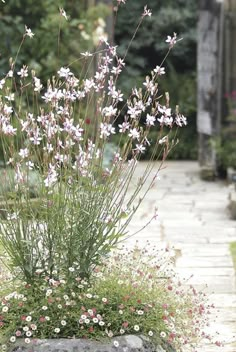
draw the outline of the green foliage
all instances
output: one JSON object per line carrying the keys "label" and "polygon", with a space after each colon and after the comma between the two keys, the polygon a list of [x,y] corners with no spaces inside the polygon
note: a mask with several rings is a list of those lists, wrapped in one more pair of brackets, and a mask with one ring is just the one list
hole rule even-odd
{"label": "green foliage", "polygon": [[[171,94],[171,106],[180,105],[180,110],[188,119],[188,126],[186,130],[179,132],[178,136],[181,141],[170,157],[176,159],[197,159],[196,106],[196,37],[197,15],[197,2],[193,0],[189,1],[174,0],[164,1],[149,0],[148,5],[152,10],[152,17],[142,25],[142,26],[129,50],[126,60],[126,70],[120,78],[119,83],[123,91],[128,95],[131,87],[135,85],[139,86],[143,81],[142,77],[146,75],[148,71],[161,63],[168,49],[165,42],[167,34],[172,35],[174,31],[178,34],[178,38],[182,38],[181,42],[176,46],[165,62],[166,72],[166,76],[163,81],[161,94],[167,91]],[[118,50],[123,56],[128,46],[129,38],[136,25],[132,18],[138,18],[147,2],[143,1],[128,1],[126,5],[119,10],[115,35],[116,41],[119,46]],[[148,158],[150,154],[148,152],[144,158]]]}
{"label": "green foliage", "polygon": [[[20,191],[18,195],[16,188],[16,183],[14,178],[15,176],[15,172],[13,169],[9,168],[2,168],[4,167],[0,168],[0,200],[5,198],[7,197],[11,198],[20,197]],[[27,176],[29,179],[28,184],[30,197],[33,198],[37,197],[39,193],[40,176],[38,172],[34,171],[29,171],[28,176]]]}
{"label": "green foliage", "polygon": [[[79,2],[61,0],[57,2],[50,0],[35,2],[31,0],[25,0],[21,1],[9,0],[6,4],[2,5],[1,12],[0,32],[2,40],[0,46],[1,55],[0,64],[1,69],[0,72],[1,76],[6,74],[9,69],[9,57],[15,58],[20,43],[25,29],[25,25],[31,29],[35,35],[34,40],[25,43],[18,56],[17,61],[17,68],[21,67],[23,64],[27,64],[30,68],[35,70],[44,83],[46,83],[48,76],[56,73],[58,67],[68,65],[74,62],[73,69],[78,71],[82,68],[79,59],[80,53],[93,47],[92,38],[92,33],[96,25],[96,21],[99,16],[103,18],[109,14],[109,10],[106,5],[101,4],[94,8],[86,9],[85,1],[77,1]],[[60,15],[60,7],[65,9],[69,19],[68,21]],[[88,40],[81,35],[82,31],[87,33]]]}
{"label": "green foliage", "polygon": [[41,279],[39,274],[38,281],[32,286],[28,284],[19,284],[14,287],[14,293],[10,290],[7,295],[2,296],[2,312],[0,318],[0,325],[1,333],[0,342],[9,346],[14,346],[14,340],[23,339],[29,344],[31,339],[39,339],[65,337],[99,339],[103,339],[124,334],[141,334],[147,337],[152,341],[163,346],[171,344],[181,352],[184,338],[185,345],[195,343],[200,336],[202,331],[204,319],[207,319],[208,311],[204,296],[191,288],[182,287],[181,283],[175,279],[170,267],[170,256],[165,250],[159,251],[147,244],[143,250],[137,248],[124,252],[118,251],[111,256],[106,258],[102,266],[95,269],[89,282],[80,277],[75,263],[64,279],[57,278],[49,280]]}

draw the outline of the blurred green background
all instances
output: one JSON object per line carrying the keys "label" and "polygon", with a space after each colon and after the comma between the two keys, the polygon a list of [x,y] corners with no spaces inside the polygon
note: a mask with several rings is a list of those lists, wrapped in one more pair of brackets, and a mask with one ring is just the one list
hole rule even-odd
{"label": "blurred green background", "polygon": [[[120,6],[115,27],[114,42],[119,46],[118,53],[123,56],[146,4],[152,9],[153,16],[145,20],[129,50],[126,60],[126,67],[118,83],[123,92],[128,95],[132,87],[142,85],[144,78],[155,66],[160,64],[167,51],[168,47],[165,42],[167,35],[172,35],[175,31],[179,38],[183,38],[171,53],[164,65],[167,73],[160,83],[160,92],[170,92],[172,108],[179,104],[181,113],[188,117],[188,127],[179,130],[178,137],[181,142],[175,147],[169,158],[182,159],[197,159],[196,106],[196,48],[197,4],[195,0],[142,0],[136,1],[128,0],[125,6]],[[64,66],[75,61],[71,68],[76,75],[81,69],[78,59],[80,52],[93,49],[96,44],[94,37],[99,26],[101,30],[101,19],[106,20],[111,14],[111,2],[106,0],[97,2],[88,0],[84,1],[66,0],[55,1],[51,0],[36,1],[30,0],[9,0],[1,4],[0,11],[1,20],[0,25],[1,40],[0,45],[0,73],[2,77],[9,71],[9,57],[15,57],[24,32],[24,26],[31,28],[35,35],[31,41],[28,37],[19,54],[17,62],[17,69],[26,64],[37,72],[37,76],[45,83],[48,77],[56,73],[59,67]],[[69,18],[67,22],[60,14],[59,8],[64,8]],[[151,151],[145,155],[147,159]],[[153,130],[153,140],[156,134]]]}

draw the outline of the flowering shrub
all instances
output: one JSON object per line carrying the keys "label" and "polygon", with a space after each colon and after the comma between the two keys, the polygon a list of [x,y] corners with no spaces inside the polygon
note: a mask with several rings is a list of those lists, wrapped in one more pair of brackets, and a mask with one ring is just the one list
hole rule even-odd
{"label": "flowering shrub", "polygon": [[[89,277],[92,270],[120,239],[125,236],[127,226],[149,189],[153,187],[162,164],[155,172],[150,162],[132,193],[127,193],[139,158],[151,144],[147,136],[153,127],[159,126],[159,132],[155,139],[151,162],[158,154],[163,163],[173,144],[168,138],[168,130],[186,124],[186,119],[177,110],[173,113],[169,105],[169,96],[162,97],[158,84],[160,77],[166,73],[162,65],[156,66],[143,83],[143,88],[134,88],[126,102],[122,93],[116,86],[117,79],[126,65],[124,59],[117,56],[116,47],[109,44],[105,38],[100,38],[99,46],[94,54],[87,52],[81,54],[80,60],[84,61],[84,70],[77,77],[70,65],[59,68],[55,76],[48,79],[48,86],[44,87],[39,77],[26,64],[16,71],[16,59],[10,62],[9,72],[0,81],[1,96],[0,107],[0,130],[5,162],[14,171],[15,191],[14,203],[4,199],[4,208],[7,214],[7,220],[1,223],[1,242],[12,262],[12,268],[16,269],[21,278],[31,284],[37,279],[39,273],[51,278],[63,274],[67,275],[74,262],[78,263],[81,277]],[[108,143],[116,133],[123,142],[123,147],[117,146],[110,166],[104,169],[104,152]],[[31,171],[38,172],[37,202],[31,202],[30,175]],[[175,32],[173,37],[168,36],[166,41],[169,47],[167,55],[178,40]],[[151,17],[151,12],[145,5],[137,30],[145,17]],[[26,38],[35,39],[31,29],[26,27],[21,46]],[[97,71],[89,77],[90,64],[97,61]],[[115,124],[122,111],[124,118],[116,128]],[[143,195],[141,191],[150,175],[151,179]],[[65,11],[60,9],[62,16],[67,18]],[[144,125],[139,124],[141,119],[146,121]]]}
{"label": "flowering shrub", "polygon": [[121,250],[106,259],[102,265],[94,270],[90,282],[78,276],[79,272],[76,262],[68,277],[53,279],[48,278],[40,279],[32,286],[26,283],[16,286],[13,292],[6,295],[2,298],[2,306],[0,314],[0,322],[2,349],[4,351],[22,337],[26,344],[31,343],[40,338],[73,337],[97,339],[125,334],[141,334],[147,336],[152,341],[164,346],[170,344],[175,347],[177,351],[182,351],[183,346],[193,348],[200,337],[210,338],[204,335],[203,327],[208,320],[210,308],[203,293],[198,293],[191,287],[187,289],[174,276],[170,263],[170,252],[165,250],[159,251],[147,244],[146,249]]}
{"label": "flowering shrub", "polygon": [[[57,337],[76,337],[99,338],[127,333],[141,333],[151,338],[157,343],[168,343],[180,350],[182,345],[191,345],[202,333],[202,327],[206,321],[207,309],[203,302],[203,295],[198,295],[194,289],[185,290],[166,266],[168,261],[163,252],[158,258],[155,252],[148,256],[146,251],[135,250],[130,252],[110,254],[114,247],[127,236],[127,227],[149,190],[153,188],[167,155],[176,142],[169,139],[169,132],[186,124],[186,118],[180,114],[178,107],[172,112],[168,93],[163,94],[159,87],[159,82],[165,73],[164,61],[150,72],[140,88],[133,87],[127,101],[117,86],[117,79],[125,67],[125,60],[129,47],[122,58],[118,57],[115,46],[111,46],[103,36],[94,53],[84,52],[79,59],[83,68],[79,74],[73,71],[73,63],[60,67],[53,77],[49,77],[47,87],[26,64],[17,70],[16,60],[11,60],[8,73],[0,81],[1,96],[0,103],[0,135],[6,164],[14,176],[14,197],[3,193],[2,210],[6,215],[0,226],[0,243],[13,279],[13,294],[6,286],[7,294],[3,294],[0,321],[2,350],[23,337],[28,344],[38,338]],[[151,156],[142,176],[135,182],[133,177],[140,157],[149,147],[153,143]],[[113,151],[111,163],[107,166],[105,156],[114,135],[118,143]],[[32,200],[31,173],[37,174],[37,198]],[[167,56],[178,40],[175,33],[167,38]],[[22,42],[36,38],[30,28],[26,27]],[[151,16],[151,10],[145,6],[138,25],[137,31],[145,18]],[[149,141],[149,134],[154,128],[157,133],[154,141]],[[155,171],[152,161],[158,158],[160,162]],[[126,0],[118,0],[116,11],[123,4]],[[66,11],[60,9],[61,16],[67,19]],[[150,216],[149,222],[157,217],[155,213]],[[96,72],[90,69],[96,63]]]}

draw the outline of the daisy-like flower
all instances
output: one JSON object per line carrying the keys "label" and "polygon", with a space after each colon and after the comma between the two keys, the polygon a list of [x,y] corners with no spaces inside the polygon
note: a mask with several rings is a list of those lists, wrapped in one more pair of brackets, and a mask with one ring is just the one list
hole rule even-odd
{"label": "daisy-like flower", "polygon": [[166,333],[162,331],[160,334],[160,337],[165,338],[166,337]]}
{"label": "daisy-like flower", "polygon": [[10,342],[14,343],[16,341],[16,337],[15,336],[11,336],[10,338]]}
{"label": "daisy-like flower", "polygon": [[31,38],[32,39],[34,35],[34,34],[30,28],[28,28],[25,24],[25,36],[27,36]]}
{"label": "daisy-like flower", "polygon": [[26,344],[28,344],[32,341],[28,338],[24,338],[26,339],[24,340]]}
{"label": "daisy-like flower", "polygon": [[153,332],[151,331],[149,331],[148,334],[151,338],[153,336]]}
{"label": "daisy-like flower", "polygon": [[118,348],[119,347],[119,343],[116,339],[113,343],[114,347]]}
{"label": "daisy-like flower", "polygon": [[68,323],[64,320],[62,320],[61,323],[62,326],[66,326],[67,324]]}
{"label": "daisy-like flower", "polygon": [[32,318],[31,316],[27,316],[25,320],[28,322],[29,322],[33,319]]}
{"label": "daisy-like flower", "polygon": [[139,325],[134,325],[134,329],[135,331],[139,331],[140,329]]}
{"label": "daisy-like flower", "polygon": [[5,305],[2,309],[3,314],[4,313],[8,312],[9,308],[6,306]]}
{"label": "daisy-like flower", "polygon": [[56,328],[55,327],[54,332],[58,334],[60,332],[60,328]]}

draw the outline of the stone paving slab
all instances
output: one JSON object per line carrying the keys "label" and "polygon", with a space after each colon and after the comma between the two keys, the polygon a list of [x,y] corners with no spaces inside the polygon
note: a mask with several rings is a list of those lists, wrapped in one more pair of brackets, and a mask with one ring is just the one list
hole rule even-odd
{"label": "stone paving slab", "polygon": [[[176,269],[182,277],[189,277],[193,274],[192,280],[198,288],[204,289],[211,293],[209,297],[210,302],[214,303],[219,311],[217,317],[212,317],[210,328],[211,332],[220,331],[220,339],[225,341],[225,346],[220,348],[206,343],[199,347],[199,352],[236,352],[236,289],[234,272],[229,250],[229,243],[236,240],[236,221],[230,220],[227,209],[229,192],[228,184],[221,182],[205,182],[199,179],[199,168],[197,162],[180,162],[167,162],[165,168],[159,173],[160,179],[141,206],[131,226],[133,232],[137,231],[139,224],[144,222],[157,206],[158,210],[158,222],[129,239],[129,244],[137,239],[141,241],[148,239],[159,246],[163,243],[170,247],[174,245],[178,251],[176,259]],[[137,180],[146,164],[140,163],[133,181]],[[206,282],[209,287],[206,289]]]}

